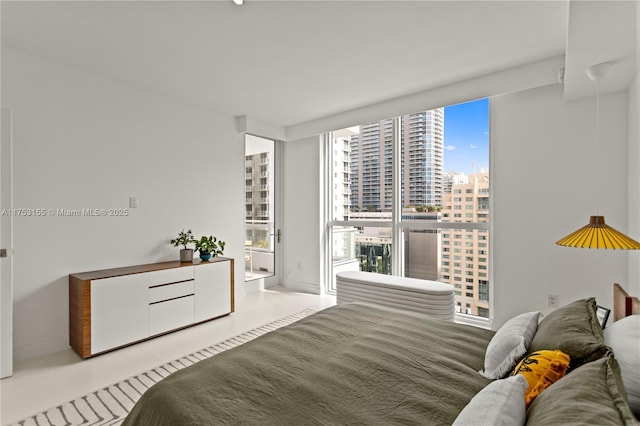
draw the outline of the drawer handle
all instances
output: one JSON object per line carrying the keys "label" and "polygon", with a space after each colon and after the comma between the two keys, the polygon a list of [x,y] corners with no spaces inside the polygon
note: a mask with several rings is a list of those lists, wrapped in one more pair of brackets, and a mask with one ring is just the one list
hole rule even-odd
{"label": "drawer handle", "polygon": [[149,303],[150,306],[156,304],[162,303],[174,300],[183,298],[188,297],[194,296],[194,293],[190,293],[192,294],[189,294],[172,298],[155,302]]}
{"label": "drawer handle", "polygon": [[166,286],[178,284],[186,282],[190,282],[195,281],[192,279],[189,279],[185,280],[168,283],[155,285],[149,287],[150,289],[153,288],[163,287]]}

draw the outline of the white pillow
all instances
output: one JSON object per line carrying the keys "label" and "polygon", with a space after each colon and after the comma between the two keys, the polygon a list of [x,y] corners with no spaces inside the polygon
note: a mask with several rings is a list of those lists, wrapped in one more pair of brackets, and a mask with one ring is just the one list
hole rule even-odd
{"label": "white pillow", "polygon": [[540,312],[528,312],[514,317],[508,321],[498,330],[489,343],[485,354],[484,369],[478,372],[483,376],[489,379],[499,379],[504,377],[509,374],[515,365],[526,352],[528,347],[533,339],[537,329]]}
{"label": "white pillow", "polygon": [[528,383],[525,377],[519,373],[505,379],[493,381],[472,398],[456,418],[452,426],[510,426],[525,425],[526,419],[526,410],[524,396]]}
{"label": "white pillow", "polygon": [[636,417],[640,420],[640,315],[632,315],[621,319],[607,326],[603,331],[605,344],[613,349],[615,358],[619,363],[622,378],[628,397],[630,407]]}

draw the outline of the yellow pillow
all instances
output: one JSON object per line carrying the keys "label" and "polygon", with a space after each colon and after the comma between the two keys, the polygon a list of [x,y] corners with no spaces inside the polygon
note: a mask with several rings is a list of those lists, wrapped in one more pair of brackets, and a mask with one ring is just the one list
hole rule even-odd
{"label": "yellow pillow", "polygon": [[565,375],[570,363],[570,357],[559,350],[541,350],[530,354],[518,363],[511,375],[521,374],[525,377],[528,383],[528,388],[525,394],[525,401],[527,408],[530,404],[542,391]]}

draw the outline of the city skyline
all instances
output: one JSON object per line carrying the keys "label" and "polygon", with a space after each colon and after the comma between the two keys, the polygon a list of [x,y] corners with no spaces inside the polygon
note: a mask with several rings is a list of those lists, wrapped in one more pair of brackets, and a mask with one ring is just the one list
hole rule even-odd
{"label": "city skyline", "polygon": [[[461,172],[467,175],[489,170],[489,98],[485,98],[444,107],[444,172]],[[356,134],[360,132],[360,125],[347,128],[346,130]]]}

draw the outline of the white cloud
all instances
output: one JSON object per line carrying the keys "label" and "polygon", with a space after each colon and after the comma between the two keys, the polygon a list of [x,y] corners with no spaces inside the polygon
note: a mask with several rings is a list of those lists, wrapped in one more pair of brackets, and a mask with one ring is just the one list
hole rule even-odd
{"label": "white cloud", "polygon": [[453,151],[457,148],[453,145],[446,145],[444,148],[448,151]]}
{"label": "white cloud", "polygon": [[475,149],[479,147],[478,146],[473,144],[471,144],[469,145],[471,149]]}

